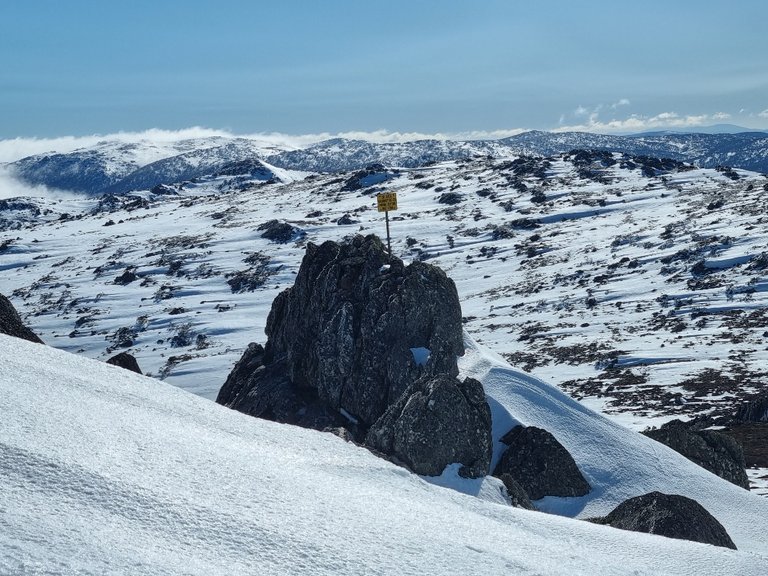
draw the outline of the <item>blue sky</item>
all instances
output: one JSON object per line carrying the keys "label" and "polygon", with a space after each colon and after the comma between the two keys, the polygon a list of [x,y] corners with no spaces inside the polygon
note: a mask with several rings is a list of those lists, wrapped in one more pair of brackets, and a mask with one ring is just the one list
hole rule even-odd
{"label": "blue sky", "polygon": [[0,138],[47,137],[204,126],[242,134],[278,132],[289,134],[334,133],[377,130],[430,134],[501,134],[523,128],[631,132],[663,126],[681,127],[728,122],[754,128],[768,128],[768,3],[763,0],[699,1],[451,0],[436,1],[261,0],[130,0],[6,0],[0,7]]}

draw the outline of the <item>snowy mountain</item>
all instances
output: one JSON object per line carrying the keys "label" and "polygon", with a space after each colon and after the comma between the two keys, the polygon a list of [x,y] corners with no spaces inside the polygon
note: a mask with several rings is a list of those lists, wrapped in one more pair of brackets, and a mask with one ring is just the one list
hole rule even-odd
{"label": "snowy mountain", "polygon": [[281,148],[251,138],[213,137],[159,144],[148,141],[135,143],[103,142],[93,147],[62,154],[43,154],[22,159],[8,165],[16,177],[27,183],[92,194],[117,193],[151,188],[158,184],[171,184],[202,177],[224,169],[230,163],[243,161],[262,161],[285,170],[311,172],[337,172],[362,169],[375,163],[395,167],[413,168],[439,162],[479,157],[508,159],[521,154],[543,156],[558,155],[576,149],[591,149],[679,160],[703,167],[727,166],[768,173],[768,134],[759,132],[705,134],[701,133],[652,133],[629,136],[613,136],[576,132],[555,133],[532,131],[499,140],[453,141],[449,140],[422,140],[398,143],[377,143],[339,138],[328,140],[300,149]]}
{"label": "snowy mountain", "polygon": [[549,511],[582,518],[608,511],[618,499],[653,489],[694,495],[728,529],[739,551],[615,529],[565,517],[513,508],[504,502],[496,479],[462,480],[448,470],[439,478],[421,478],[335,436],[251,418],[157,381],[44,346],[0,335],[0,405],[4,423],[0,433],[3,527],[0,537],[0,572],[10,574],[332,574],[495,574],[511,570],[518,574],[762,574],[767,561],[765,537],[768,502],[702,470],[670,450],[601,418],[547,385],[513,371],[471,344],[461,370],[482,379],[494,406],[494,425],[500,429],[512,422],[546,422],[581,463],[596,488],[587,498],[547,498]]}
{"label": "snowy mountain", "polygon": [[233,163],[260,158],[275,152],[275,147],[253,139],[231,138],[215,136],[166,142],[159,142],[147,140],[129,143],[117,140],[100,142],[94,146],[65,153],[40,154],[21,159],[8,165],[14,175],[24,182],[35,185],[44,185],[52,188],[93,194],[110,193],[122,193],[132,190],[148,189],[158,184],[171,184],[204,176],[220,170]]}

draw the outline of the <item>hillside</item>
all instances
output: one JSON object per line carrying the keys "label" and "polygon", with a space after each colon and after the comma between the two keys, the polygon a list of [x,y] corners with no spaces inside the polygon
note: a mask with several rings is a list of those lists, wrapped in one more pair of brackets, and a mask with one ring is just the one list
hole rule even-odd
{"label": "hillside", "polygon": [[[501,405],[514,400],[516,419],[532,422],[550,412],[552,427],[561,433],[579,459],[588,460],[589,476],[604,479],[587,511],[605,510],[612,489],[627,479],[626,491],[654,485],[695,491],[729,529],[740,551],[628,532],[561,517],[512,508],[500,501],[495,484],[466,480],[457,487],[480,498],[439,488],[334,436],[250,418],[151,379],[39,345],[0,335],[0,404],[5,420],[1,436],[4,526],[0,539],[0,572],[19,574],[45,572],[91,574],[294,574],[298,571],[316,574],[489,574],[512,569],[518,574],[721,574],[761,574],[766,561],[764,539],[768,502],[716,478],[642,436],[619,429],[542,384],[515,375],[478,351],[469,354],[464,368],[484,377],[490,395],[501,387],[517,397],[496,396]],[[597,451],[577,436],[603,429],[602,448]],[[638,463],[621,471],[614,456],[630,449]],[[504,410],[495,409],[498,424]]]}
{"label": "hillside", "polygon": [[[766,279],[768,242],[764,220],[765,176],[744,171],[697,169],[676,162],[615,154],[584,152],[541,159],[523,157],[515,160],[469,159],[410,169],[377,168],[351,173],[309,176],[281,183],[244,174],[211,176],[184,183],[177,195],[138,194],[62,200],[18,199],[0,202],[0,292],[8,296],[31,327],[50,345],[103,360],[125,349],[136,355],[144,372],[212,399],[249,341],[264,342],[263,330],[273,297],[292,283],[306,244],[358,233],[384,234],[383,216],[375,211],[375,192],[384,189],[398,191],[400,210],[391,214],[394,252],[403,259],[425,259],[442,267],[457,282],[466,330],[484,346],[505,357],[514,366],[561,388],[582,402],[637,430],[675,418],[728,417],[742,401],[765,389]],[[764,490],[767,464],[758,456],[750,472],[755,489]]]}

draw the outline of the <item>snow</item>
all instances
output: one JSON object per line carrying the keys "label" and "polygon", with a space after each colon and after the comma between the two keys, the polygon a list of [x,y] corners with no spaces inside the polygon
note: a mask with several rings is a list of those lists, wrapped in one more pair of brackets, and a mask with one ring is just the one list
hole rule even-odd
{"label": "snow", "polygon": [[[0,574],[42,574],[221,575],[228,574],[568,574],[763,574],[768,558],[749,534],[764,536],[766,515],[759,497],[728,502],[743,515],[744,527],[730,526],[739,551],[623,531],[548,514],[521,510],[433,485],[334,436],[247,417],[162,382],[55,349],[0,335],[0,410],[4,416],[0,434]],[[470,367],[499,381],[499,369],[488,358],[476,353]],[[569,405],[556,396],[562,411],[553,416],[560,424]]]}

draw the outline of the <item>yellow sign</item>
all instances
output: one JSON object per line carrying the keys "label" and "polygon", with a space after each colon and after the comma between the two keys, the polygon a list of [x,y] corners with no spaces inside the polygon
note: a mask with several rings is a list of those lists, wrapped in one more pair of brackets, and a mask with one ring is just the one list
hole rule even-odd
{"label": "yellow sign", "polygon": [[397,210],[397,194],[394,192],[385,192],[377,194],[377,207],[379,212],[385,212]]}

